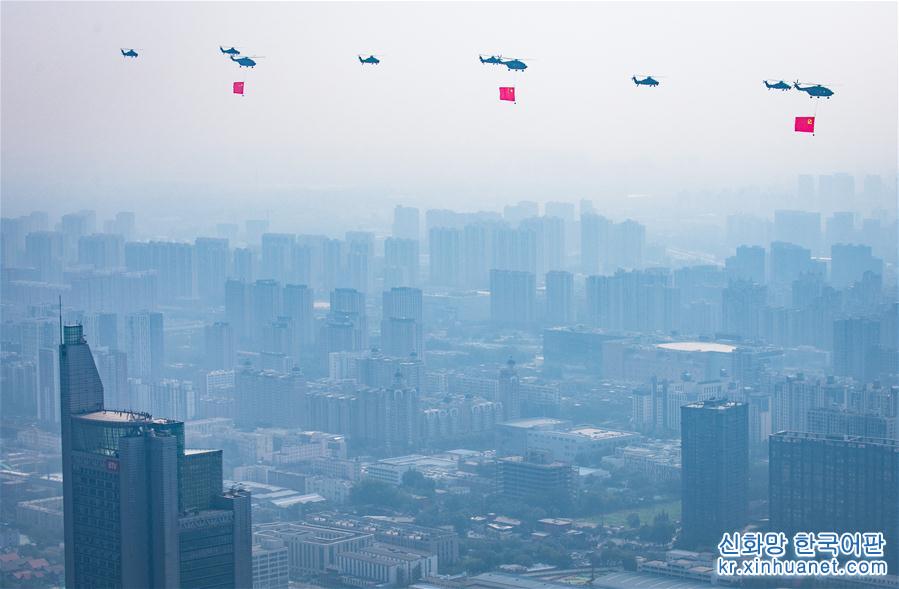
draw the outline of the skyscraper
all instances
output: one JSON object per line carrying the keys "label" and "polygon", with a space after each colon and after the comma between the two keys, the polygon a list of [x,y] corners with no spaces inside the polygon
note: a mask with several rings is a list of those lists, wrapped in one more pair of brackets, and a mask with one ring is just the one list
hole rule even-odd
{"label": "skyscraper", "polygon": [[388,356],[404,357],[414,352],[418,358],[423,358],[422,293],[418,288],[399,287],[383,293],[383,303],[381,328],[382,350]]}
{"label": "skyscraper", "polygon": [[384,245],[385,249],[384,274],[385,287],[400,286],[417,286],[419,279],[419,241],[392,237],[385,240]]}
{"label": "skyscraper", "polygon": [[766,253],[764,248],[760,246],[752,246],[740,245],[736,250],[735,255],[727,258],[725,264],[727,276],[730,281],[746,281],[761,285],[765,284]]}
{"label": "skyscraper", "polygon": [[880,322],[875,319],[860,317],[851,317],[837,320],[833,322],[833,363],[834,373],[838,376],[850,376],[863,384],[875,378],[879,368],[878,364],[880,339]]}
{"label": "skyscraper", "polygon": [[490,274],[490,320],[498,324],[524,326],[533,324],[536,318],[535,313],[536,283],[534,274],[526,272],[493,269]]}
{"label": "skyscraper", "polygon": [[235,337],[234,330],[228,322],[216,322],[211,325],[207,325],[204,330],[205,352],[205,367],[210,370],[233,369],[236,359],[235,350]]}
{"label": "skyscraper", "polygon": [[133,377],[151,380],[161,378],[164,364],[163,314],[156,312],[141,311],[137,313],[129,314],[126,318],[125,330],[126,350],[128,357],[129,374]]}
{"label": "skyscraper", "polygon": [[314,294],[312,289],[302,284],[289,284],[284,286],[282,300],[282,314],[291,320],[291,350],[294,357],[312,350],[314,342]]}
{"label": "skyscraper", "polygon": [[570,272],[560,271],[551,271],[546,274],[546,322],[552,325],[565,325],[575,322],[574,291],[573,276]]}
{"label": "skyscraper", "polygon": [[262,238],[261,273],[262,278],[275,280],[279,282],[284,282],[288,280],[292,264],[292,258],[295,241],[295,236],[291,234],[273,233],[264,233]]}
{"label": "skyscraper", "polygon": [[59,350],[66,585],[72,587],[249,587],[252,581],[250,508],[249,493],[233,490],[222,494],[222,458],[220,450],[184,451],[184,423],[133,412],[105,410],[101,380],[80,326],[66,326]]}
{"label": "skyscraper", "polygon": [[681,407],[682,473],[682,507],[683,541],[689,547],[716,546],[724,533],[741,530],[747,520],[749,471],[748,408],[747,404],[718,399],[689,403]]}
{"label": "skyscraper", "polygon": [[860,280],[866,272],[883,275],[883,260],[873,256],[871,246],[848,244],[842,244],[834,244],[831,248],[831,285],[836,288],[845,288]]}
{"label": "skyscraper", "polygon": [[197,237],[194,245],[196,261],[197,285],[198,294],[203,302],[220,304],[224,299],[224,284],[227,276],[229,255],[229,245],[227,239],[219,238]]}
{"label": "skyscraper", "polygon": [[789,432],[780,432],[769,437],[769,508],[771,529],[791,534],[800,531],[818,532],[883,531],[886,541],[885,554],[891,572],[899,566],[899,448],[899,441],[852,436]]}
{"label": "skyscraper", "polygon": [[430,282],[435,285],[446,286],[460,286],[462,279],[462,231],[458,229],[439,227],[430,230],[429,237]]}
{"label": "skyscraper", "polygon": [[418,208],[397,205],[394,210],[393,230],[392,231],[393,237],[401,239],[418,240],[420,237],[420,213]]}

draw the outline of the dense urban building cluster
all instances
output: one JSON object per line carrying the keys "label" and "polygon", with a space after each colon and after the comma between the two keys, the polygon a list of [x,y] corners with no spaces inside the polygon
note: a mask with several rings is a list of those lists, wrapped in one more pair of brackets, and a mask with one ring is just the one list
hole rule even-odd
{"label": "dense urban building cluster", "polygon": [[[776,210],[768,217],[734,213],[721,221],[725,245],[707,253],[668,248],[665,235],[634,219],[609,219],[593,202],[520,202],[496,211],[463,212],[396,205],[391,226],[347,231],[342,237],[292,233],[273,220],[216,223],[189,242],[147,234],[134,213],[68,212],[57,218],[43,211],[2,220],[2,455],[0,459],[0,586],[276,588],[308,586],[543,589],[588,578],[597,587],[637,587],[653,578],[679,579],[683,588],[736,581],[717,578],[709,564],[724,531],[883,531],[892,574],[899,573],[899,340],[896,212],[854,208],[852,176],[799,177],[799,195],[844,204],[824,211]],[[895,186],[870,175],[859,192],[895,200]],[[863,582],[840,578],[832,587]]]}

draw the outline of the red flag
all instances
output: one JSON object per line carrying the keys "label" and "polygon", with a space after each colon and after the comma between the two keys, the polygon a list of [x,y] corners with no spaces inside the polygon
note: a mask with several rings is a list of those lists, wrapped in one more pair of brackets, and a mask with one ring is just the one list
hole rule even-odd
{"label": "red flag", "polygon": [[499,87],[500,101],[510,101],[515,102],[515,87]]}
{"label": "red flag", "polygon": [[244,82],[234,82],[233,85],[233,93],[236,94],[243,95],[244,93]]}
{"label": "red flag", "polygon": [[794,130],[797,132],[814,133],[815,117],[795,117],[795,123]]}

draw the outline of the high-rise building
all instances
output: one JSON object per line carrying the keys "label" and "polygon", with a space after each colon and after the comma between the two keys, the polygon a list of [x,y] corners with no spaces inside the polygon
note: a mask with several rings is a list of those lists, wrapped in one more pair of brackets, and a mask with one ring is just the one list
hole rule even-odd
{"label": "high-rise building", "polygon": [[864,384],[874,379],[879,371],[880,344],[881,340],[880,329],[880,322],[875,319],[860,317],[851,317],[833,321],[833,361],[834,373],[838,376],[849,376]]}
{"label": "high-rise building", "polygon": [[832,286],[836,288],[845,288],[850,286],[854,283],[860,281],[866,272],[883,275],[883,260],[874,257],[870,246],[840,243],[831,246],[831,274],[830,281]]}
{"label": "high-rise building", "polygon": [[94,354],[96,364],[104,389],[104,406],[120,409],[131,409],[135,407],[129,393],[127,353],[112,349],[98,349]]}
{"label": "high-rise building", "polygon": [[424,348],[422,318],[422,293],[420,289],[407,287],[399,287],[383,292],[383,301],[381,331],[381,344],[382,350],[387,356],[404,357],[414,353],[419,358],[423,358]]}
{"label": "high-rise building", "polygon": [[261,236],[262,242],[260,273],[263,279],[271,279],[282,283],[290,280],[290,273],[293,263],[292,257],[295,243],[295,235],[278,233],[266,233]]}
{"label": "high-rise building", "polygon": [[224,299],[224,286],[228,272],[229,248],[228,240],[221,238],[197,237],[194,245],[196,260],[197,284],[197,292],[205,304],[220,304]]}
{"label": "high-rise building", "polygon": [[528,272],[493,269],[490,273],[490,320],[498,324],[524,326],[533,324],[536,319],[536,283],[534,274]]}
{"label": "high-rise building", "polygon": [[722,293],[722,325],[725,333],[732,334],[752,340],[758,338],[761,332],[761,315],[766,303],[766,287],[748,281],[734,281]]}
{"label": "high-rise building", "polygon": [[823,273],[821,266],[813,262],[810,249],[789,242],[777,241],[770,244],[770,282],[776,285],[789,285],[801,275],[805,273]]}
{"label": "high-rise building", "polygon": [[162,313],[143,311],[127,315],[125,325],[125,350],[128,355],[128,363],[130,376],[147,380],[154,380],[162,377],[164,362],[164,346],[163,317]]}
{"label": "high-rise building", "polygon": [[241,280],[228,280],[225,284],[225,316],[227,321],[233,329],[237,342],[244,342],[253,336],[252,325],[253,312],[252,305],[252,288],[250,284]]}
{"label": "high-rise building", "polygon": [[503,420],[507,421],[520,418],[522,413],[522,400],[521,384],[515,366],[514,360],[511,357],[500,371],[497,383],[497,396],[496,400],[502,404]]}
{"label": "high-rise building", "polygon": [[492,236],[493,228],[484,223],[467,224],[463,229],[461,250],[462,259],[461,263],[462,283],[466,288],[475,289],[484,289],[489,287],[489,272],[493,258],[493,241]]}
{"label": "high-rise building", "polygon": [[899,451],[899,441],[879,438],[792,432],[778,432],[769,438],[769,509],[771,529],[791,535],[797,532],[849,532],[856,531],[873,532],[882,531],[886,540],[885,555],[890,571],[899,568]]}
{"label": "high-rise building", "polygon": [[151,241],[149,242],[126,242],[125,247],[125,264],[128,269],[134,271],[155,271],[158,277],[157,284],[160,299],[167,302],[193,297],[195,293],[194,284],[194,249],[192,245],[187,243]]}
{"label": "high-rise building", "polygon": [[826,220],[825,241],[825,246],[830,247],[836,244],[840,244],[857,243],[855,224],[855,215],[853,212],[845,211],[843,212],[834,212],[833,215]]}
{"label": "high-rise building", "polygon": [[228,322],[216,322],[206,326],[204,331],[205,351],[205,367],[209,370],[229,370],[233,368],[236,360],[236,347],[234,330]]}
{"label": "high-rise building", "polygon": [[59,355],[53,348],[46,347],[39,350],[38,363],[38,377],[37,418],[47,425],[54,425],[60,423],[59,368]]}
{"label": "high-rise building", "polygon": [[574,287],[573,275],[569,272],[563,271],[551,271],[546,274],[546,307],[545,320],[551,325],[564,325],[573,323],[576,319],[575,314]]}
{"label": "high-rise building", "polygon": [[503,215],[503,219],[513,227],[517,225],[526,219],[539,216],[539,203],[532,201],[519,201],[517,204],[504,206]]}
{"label": "high-rise building", "polygon": [[290,348],[294,357],[310,352],[314,344],[314,294],[312,289],[303,284],[288,284],[284,286],[282,297],[282,315],[290,320],[290,327],[292,331],[290,335]]}
{"label": "high-rise building", "polygon": [[491,269],[526,272],[536,274],[538,270],[538,264],[537,259],[538,255],[537,234],[533,227],[523,225],[515,229],[502,225],[494,226],[490,232],[491,240],[490,250],[491,254]]}
{"label": "high-rise building", "polygon": [[222,455],[220,450],[184,450],[184,423],[147,414],[104,409],[103,386],[80,326],[65,326],[63,340],[59,348],[66,587],[249,587],[252,582],[250,494],[235,489],[222,494]]}
{"label": "high-rise building", "polygon": [[593,326],[620,330],[643,331],[669,331],[676,328],[679,322],[680,300],[680,290],[670,285],[670,277],[665,270],[629,271],[619,270],[612,276],[588,276],[586,282],[587,318]]}
{"label": "high-rise building", "polygon": [[348,249],[346,261],[346,284],[362,293],[371,292],[372,274],[372,263],[374,246],[372,234],[365,232],[348,232]]}
{"label": "high-rise building", "polygon": [[91,266],[98,270],[124,267],[124,243],[121,235],[109,234],[92,234],[80,237],[78,241],[78,261],[79,265]]}
{"label": "high-rise building", "polygon": [[28,265],[37,269],[41,281],[53,283],[58,283],[62,281],[63,258],[63,237],[61,233],[48,231],[36,231],[27,234],[25,238],[25,260]]}
{"label": "high-rise building", "polygon": [[273,279],[256,280],[252,288],[252,322],[251,335],[257,343],[262,341],[263,333],[266,328],[281,315],[282,297],[282,291],[280,283]]}
{"label": "high-rise building", "polygon": [[748,408],[747,404],[718,399],[690,403],[681,407],[682,501],[683,538],[685,545],[693,547],[716,546],[724,532],[741,531],[747,520],[749,469]]}
{"label": "high-rise building", "polygon": [[135,236],[135,212],[122,211],[116,213],[115,217],[104,226],[106,233],[114,233],[122,236],[124,240],[132,240]]}
{"label": "high-rise building", "polygon": [[65,261],[70,263],[76,261],[78,256],[78,242],[81,237],[92,234],[96,232],[96,215],[94,211],[87,210],[83,210],[78,212],[62,215],[59,227],[63,237],[63,252]]}
{"label": "high-rise building", "polygon": [[256,278],[254,252],[249,248],[236,248],[233,253],[233,271],[230,275],[235,279],[247,283],[252,283]]}
{"label": "high-rise building", "polygon": [[420,239],[420,213],[418,208],[397,205],[394,210],[394,215],[392,235],[396,238],[416,241]]}
{"label": "high-rise building", "polygon": [[384,241],[385,252],[384,269],[384,284],[385,288],[396,286],[418,286],[419,278],[419,242],[415,240],[392,237]]}
{"label": "high-rise building", "polygon": [[809,431],[809,414],[811,410],[826,405],[827,401],[820,382],[800,376],[788,376],[774,383],[774,389],[772,413],[772,431]]}
{"label": "high-rise building", "polygon": [[809,250],[816,255],[820,255],[822,242],[821,229],[821,214],[816,212],[793,210],[776,210],[774,216],[774,240],[796,244]]}
{"label": "high-rise building", "polygon": [[429,237],[429,248],[430,282],[435,285],[444,286],[461,286],[463,277],[462,256],[462,231],[454,228],[437,227],[430,230]]}
{"label": "high-rise building", "polygon": [[735,255],[727,258],[725,264],[727,276],[730,281],[746,281],[761,285],[765,284],[766,280],[765,266],[766,258],[766,253],[764,248],[760,246],[750,246],[742,245],[737,247]]}

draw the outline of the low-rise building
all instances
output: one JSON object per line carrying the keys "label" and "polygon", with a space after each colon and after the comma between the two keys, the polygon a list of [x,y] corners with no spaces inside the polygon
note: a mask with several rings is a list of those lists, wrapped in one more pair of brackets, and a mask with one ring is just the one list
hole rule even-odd
{"label": "low-rise building", "polygon": [[289,561],[287,545],[283,539],[264,535],[254,535],[254,543],[252,549],[253,583],[253,589],[287,589],[289,585]]}
{"label": "low-rise building", "polygon": [[394,587],[404,587],[421,579],[429,577],[437,572],[437,554],[429,553],[387,544],[375,543],[357,551],[343,552],[337,557],[338,569],[344,582],[351,585],[366,586],[374,583]]}

